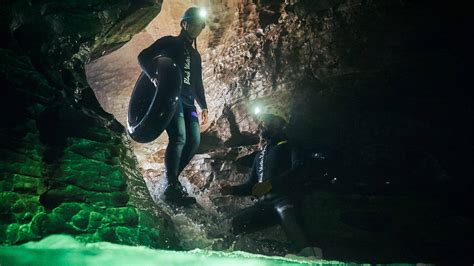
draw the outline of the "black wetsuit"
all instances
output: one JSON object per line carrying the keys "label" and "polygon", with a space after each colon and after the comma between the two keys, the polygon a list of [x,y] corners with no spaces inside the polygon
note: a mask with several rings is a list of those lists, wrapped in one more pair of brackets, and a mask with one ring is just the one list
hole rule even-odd
{"label": "black wetsuit", "polygon": [[293,184],[297,183],[301,177],[298,175],[302,168],[303,164],[303,157],[297,149],[291,147],[284,136],[278,136],[268,140],[268,144],[256,155],[252,168],[249,180],[244,184],[232,187],[232,194],[242,196],[251,195],[252,187],[257,183],[269,180],[272,185],[272,190],[268,193],[262,196],[255,205],[241,210],[232,220],[232,224],[234,233],[249,232],[257,230],[279,221],[286,233],[289,239],[293,241],[297,249],[301,249],[310,245],[303,232],[297,217],[297,212],[293,201],[290,196],[295,188]]}
{"label": "black wetsuit", "polygon": [[192,44],[186,36],[186,32],[182,30],[179,36],[166,36],[159,39],[139,54],[138,59],[143,72],[150,78],[155,77],[156,66],[154,61],[156,57],[162,55],[171,57],[180,68],[183,76],[182,91],[177,110],[166,130],[169,136],[169,143],[166,150],[165,159],[165,164],[167,172],[167,176],[169,184],[176,184],[180,173],[193,157],[200,143],[200,129],[198,116],[194,101],[196,101],[202,109],[207,109],[206,101],[203,87],[202,76],[201,58],[197,50],[193,48]]}

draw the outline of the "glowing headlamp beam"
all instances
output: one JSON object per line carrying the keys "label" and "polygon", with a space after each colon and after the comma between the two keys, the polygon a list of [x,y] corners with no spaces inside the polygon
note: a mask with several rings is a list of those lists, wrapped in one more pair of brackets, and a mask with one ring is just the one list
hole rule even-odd
{"label": "glowing headlamp beam", "polygon": [[260,107],[256,106],[258,107],[255,107],[254,111],[255,115],[258,115],[261,111]]}
{"label": "glowing headlamp beam", "polygon": [[199,16],[202,18],[206,18],[207,16],[207,12],[204,8],[200,8],[199,12]]}

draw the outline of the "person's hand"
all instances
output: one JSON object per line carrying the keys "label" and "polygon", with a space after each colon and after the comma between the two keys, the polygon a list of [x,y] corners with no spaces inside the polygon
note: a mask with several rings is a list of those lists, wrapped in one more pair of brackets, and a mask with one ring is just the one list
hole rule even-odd
{"label": "person's hand", "polygon": [[208,109],[203,109],[201,112],[201,125],[203,125],[207,124],[208,120]]}
{"label": "person's hand", "polygon": [[252,195],[257,196],[255,197],[260,197],[272,190],[272,185],[270,181],[268,179],[267,181],[256,183],[252,188]]}
{"label": "person's hand", "polygon": [[219,190],[222,196],[223,195],[231,195],[232,193],[232,186],[228,185],[229,184],[225,184],[220,186]]}
{"label": "person's hand", "polygon": [[150,80],[156,88],[158,88],[159,82],[158,83],[158,78],[157,77],[153,77],[151,78],[150,79]]}

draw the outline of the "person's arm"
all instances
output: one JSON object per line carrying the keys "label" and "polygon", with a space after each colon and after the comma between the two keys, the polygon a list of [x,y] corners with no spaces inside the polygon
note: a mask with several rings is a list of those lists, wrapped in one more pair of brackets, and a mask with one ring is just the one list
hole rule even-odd
{"label": "person's arm", "polygon": [[251,195],[253,185],[256,183],[256,179],[257,173],[256,175],[256,170],[252,168],[251,176],[249,180],[243,184],[234,186],[232,186],[232,190],[231,195],[242,196],[247,196]]}
{"label": "person's arm", "polygon": [[195,89],[195,94],[196,100],[202,110],[207,110],[207,105],[205,95],[202,78],[202,73],[201,58],[198,52],[196,57],[198,61],[198,67]]}
{"label": "person's arm", "polygon": [[251,191],[253,186],[257,183],[258,179],[257,172],[257,164],[258,152],[257,154],[253,162],[253,163],[250,175],[248,181],[240,185],[233,186],[227,185],[221,187],[221,193],[224,195],[247,196],[251,195]]}
{"label": "person's arm", "polygon": [[164,53],[168,48],[172,46],[173,42],[173,36],[165,36],[155,41],[152,45],[140,52],[138,56],[138,61],[140,66],[142,70],[151,80],[155,78],[156,66],[154,62],[156,58]]}

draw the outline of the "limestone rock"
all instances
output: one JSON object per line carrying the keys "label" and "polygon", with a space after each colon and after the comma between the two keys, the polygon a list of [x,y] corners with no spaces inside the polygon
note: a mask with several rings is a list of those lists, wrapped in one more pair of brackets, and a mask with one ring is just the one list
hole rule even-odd
{"label": "limestone rock", "polygon": [[8,1],[0,6],[0,26],[2,37],[0,76],[3,94],[0,98],[1,118],[0,171],[2,176],[0,183],[0,242],[4,244],[16,244],[39,239],[54,233],[70,233],[83,242],[111,241],[132,245],[144,245],[156,248],[178,248],[169,218],[153,203],[142,178],[136,169],[136,162],[129,150],[123,127],[100,107],[85,79],[84,65],[92,57],[117,49],[143,28],[160,11],[161,1],[143,1],[135,3],[125,1],[105,3],[100,1],[77,2],[33,1]]}

